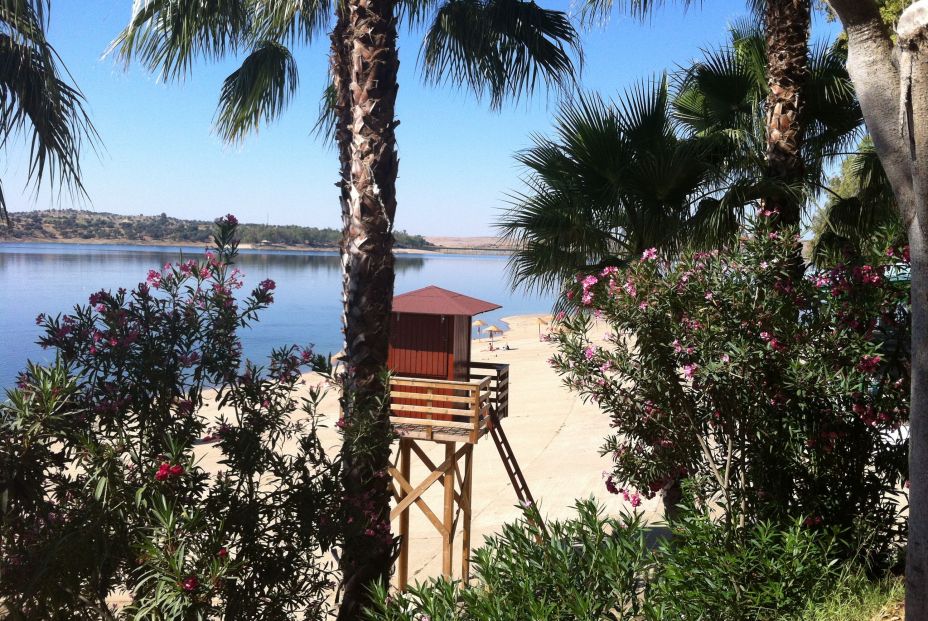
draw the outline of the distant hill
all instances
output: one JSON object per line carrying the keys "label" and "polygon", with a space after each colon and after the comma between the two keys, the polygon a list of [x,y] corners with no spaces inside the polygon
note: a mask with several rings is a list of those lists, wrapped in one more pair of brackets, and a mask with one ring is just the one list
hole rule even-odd
{"label": "distant hill", "polygon": [[[199,245],[211,243],[212,222],[174,218],[163,214],[156,216],[131,216],[84,210],[42,210],[11,213],[12,229],[0,225],[0,240],[15,241],[97,241],[139,243],[169,242]],[[277,247],[337,249],[342,232],[336,229],[283,225],[242,224],[239,229],[241,241],[245,245]],[[436,250],[436,246],[421,236],[400,231],[395,233],[397,248]]]}

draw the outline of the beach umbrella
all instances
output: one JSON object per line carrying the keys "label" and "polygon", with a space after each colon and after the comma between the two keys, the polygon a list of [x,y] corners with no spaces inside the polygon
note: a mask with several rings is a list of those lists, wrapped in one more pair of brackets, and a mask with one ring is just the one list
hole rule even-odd
{"label": "beach umbrella", "polygon": [[472,327],[476,327],[478,334],[478,338],[481,331],[481,328],[486,325],[483,321],[478,319],[472,322]]}
{"label": "beach umbrella", "polygon": [[486,326],[486,332],[489,334],[491,347],[493,343],[493,332],[503,333],[501,329],[494,325]]}
{"label": "beach umbrella", "polygon": [[539,340],[541,340],[542,334],[542,325],[547,325],[550,323],[544,317],[540,316],[536,318],[538,325],[538,332]]}

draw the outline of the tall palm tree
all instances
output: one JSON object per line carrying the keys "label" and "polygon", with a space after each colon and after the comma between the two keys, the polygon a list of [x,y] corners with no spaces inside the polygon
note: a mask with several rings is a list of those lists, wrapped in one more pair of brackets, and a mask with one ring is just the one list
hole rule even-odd
{"label": "tall palm tree", "polygon": [[[788,189],[800,184],[805,175],[802,151],[806,126],[805,115],[806,99],[804,87],[809,76],[808,65],[808,42],[811,19],[811,0],[747,0],[754,13],[762,18],[766,40],[766,70],[767,86],[764,123],[765,153],[764,159],[766,176],[774,182],[764,200],[768,207],[780,211],[779,221],[785,225],[799,225],[801,217],[802,198]],[[608,13],[615,6],[628,11],[635,17],[643,18],[651,14],[658,7],[675,2],[686,8],[696,3],[692,0],[586,0],[583,10],[588,19]]]}
{"label": "tall palm tree", "polygon": [[[87,142],[93,145],[98,137],[84,108],[84,96],[72,83],[56,52],[46,37],[51,0],[0,0],[0,144],[5,145],[22,136],[30,144],[28,177],[37,187],[46,179],[54,186],[70,190],[80,195],[85,194],[81,179],[80,154],[82,145]],[[10,221],[4,193],[0,184],[0,216],[9,227]]]}
{"label": "tall palm tree", "polygon": [[[464,85],[480,96],[488,95],[492,107],[530,92],[541,82],[561,86],[573,77],[575,66],[570,51],[579,52],[577,35],[564,13],[546,10],[529,0],[237,0],[218,0],[206,3],[183,0],[138,0],[129,25],[113,44],[125,63],[136,57],[150,69],[170,78],[189,74],[193,61],[246,53],[241,66],[224,81],[216,119],[217,130],[226,140],[238,141],[261,123],[273,120],[283,110],[297,88],[297,69],[289,47],[308,43],[331,27],[331,81],[323,106],[332,123],[339,154],[340,196],[344,231],[342,240],[345,364],[342,406],[347,425],[343,450],[343,473],[348,509],[363,514],[375,532],[389,531],[389,494],[382,475],[389,463],[389,411],[384,407],[382,374],[386,366],[394,271],[392,250],[398,161],[394,133],[397,123],[394,112],[398,84],[397,23],[402,18],[412,27],[427,26],[421,57],[426,82]],[[372,584],[387,580],[392,562],[392,541],[363,535],[363,529],[346,537],[340,559],[344,577],[340,619],[359,618]]]}
{"label": "tall palm tree", "polygon": [[581,98],[580,105],[565,107],[559,115],[554,139],[536,137],[534,147],[516,157],[527,170],[527,190],[514,197],[514,204],[500,222],[504,234],[521,246],[510,264],[515,282],[550,289],[558,288],[563,279],[594,265],[623,262],[653,245],[671,254],[682,246],[713,247],[738,230],[747,208],[776,193],[813,197],[826,187],[826,164],[842,156],[863,129],[860,110],[844,66],[844,49],[838,45],[816,45],[810,53],[806,113],[806,138],[803,143],[804,177],[792,185],[766,176],[765,102],[767,93],[766,44],[761,32],[749,24],[734,24],[728,44],[705,52],[703,58],[665,80],[639,85],[610,107],[594,97]]}

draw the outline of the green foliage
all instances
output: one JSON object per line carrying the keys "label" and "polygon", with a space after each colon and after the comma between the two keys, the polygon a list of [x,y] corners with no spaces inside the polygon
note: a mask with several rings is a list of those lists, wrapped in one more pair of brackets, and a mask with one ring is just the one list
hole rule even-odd
{"label": "green foliage", "polygon": [[[124,216],[115,214],[77,210],[49,210],[12,213],[11,218],[14,226],[4,234],[9,239],[37,238],[53,240],[57,238],[72,239],[139,240],[207,244],[211,241],[212,222],[178,219],[162,214],[158,216]],[[270,244],[312,248],[337,248],[342,236],[338,229],[280,225],[240,224],[237,233],[241,242],[249,244]],[[431,249],[436,247],[421,236],[410,234],[405,231],[395,231],[396,248]]]}
{"label": "green foliage", "polygon": [[813,238],[810,252],[812,260],[821,265],[837,263],[846,256],[860,257],[876,262],[886,247],[893,245],[901,246],[907,243],[906,235],[897,207],[893,191],[869,135],[861,141],[856,152],[843,160],[839,174],[830,180],[826,204],[816,213],[812,223]]}
{"label": "green foliage", "polygon": [[665,621],[713,620],[718,621],[743,621],[797,618],[811,603],[825,600],[842,577],[842,569],[834,559],[836,541],[832,533],[817,534],[798,522],[787,528],[778,528],[766,522],[738,530],[733,534],[713,522],[705,515],[684,513],[680,521],[672,525],[672,538],[662,540],[657,552],[656,567],[647,600],[647,619]]}
{"label": "green foliage", "polygon": [[[38,186],[43,180],[48,180],[81,196],[85,194],[81,178],[80,158],[82,147],[96,144],[98,136],[84,107],[84,96],[70,81],[70,76],[46,36],[50,6],[48,0],[6,0],[0,3],[0,107],[3,111],[0,127],[0,141],[5,145],[20,137],[29,145],[28,178]],[[0,189],[0,216],[10,226],[4,194]]]}
{"label": "green foliage", "polygon": [[[190,74],[197,59],[215,61],[227,56],[245,55],[241,65],[224,81],[216,117],[217,130],[225,140],[238,141],[261,124],[275,120],[290,102],[296,83],[296,68],[289,48],[301,44],[308,45],[329,32],[337,6],[329,0],[309,2],[283,2],[268,0],[223,0],[203,5],[176,0],[137,4],[128,27],[114,41],[110,50],[128,65],[134,59],[162,77],[180,79]],[[478,97],[487,94],[492,108],[535,91],[540,82],[556,88],[572,86],[577,66],[571,54],[580,55],[579,36],[566,12],[545,9],[527,0],[406,0],[396,4],[395,14],[415,28],[426,26],[420,58],[423,77],[427,83],[448,83],[471,90]],[[317,129],[329,126],[331,108],[323,108]]]}
{"label": "green foliage", "polygon": [[[536,525],[541,518],[533,508],[516,523],[504,526],[503,533],[489,538],[472,556],[475,579],[469,587],[439,579],[417,584],[404,593],[389,594],[382,590],[368,618],[380,621],[522,621],[527,619],[553,621],[679,621],[683,620],[764,621],[771,619],[795,619],[815,603],[826,599],[845,577],[845,570],[834,561],[835,537],[797,524],[780,529],[765,523],[730,531],[701,514],[687,513],[662,536],[648,530],[637,516],[605,517],[601,509],[590,500],[578,501],[574,518],[548,523],[547,534]],[[663,537],[656,546],[647,542],[656,536]]]}
{"label": "green foliage", "polygon": [[877,616],[894,608],[898,611],[904,596],[904,583],[902,579],[889,577],[879,580],[871,580],[861,573],[849,570],[823,601],[808,605],[807,610],[801,617],[802,621],[884,621],[901,620],[902,616]]}
{"label": "green foliage", "polygon": [[[329,459],[318,439],[316,412],[325,392],[313,387],[301,402],[293,398],[303,367],[319,361],[312,351],[290,346],[274,351],[266,368],[242,359],[238,328],[250,325],[273,300],[274,282],[267,279],[238,300],[234,292],[243,286],[242,275],[232,264],[236,258],[235,219],[229,215],[218,222],[215,254],[150,271],[147,280],[131,291],[98,291],[69,315],[37,318],[45,333],[40,344],[57,350],[57,363],[49,368],[30,365],[0,408],[0,599],[13,614],[26,619],[147,619],[172,620],[325,618],[334,577],[325,554],[336,542],[340,494],[338,463]],[[210,472],[201,463],[207,443],[212,443],[221,468]],[[131,603],[117,611],[110,610],[110,596],[127,593]],[[207,400],[216,401],[218,414],[202,408]]]}
{"label": "green foliage", "polygon": [[[884,264],[839,265],[798,278],[793,261],[796,237],[771,229],[769,218],[746,230],[745,238],[720,252],[687,252],[674,261],[661,261],[653,248],[625,269],[609,268],[579,275],[568,293],[581,309],[571,316],[562,316],[553,364],[569,386],[598,405],[617,431],[602,448],[615,462],[609,489],[637,502],[641,495],[651,496],[680,477],[689,477],[697,503],[719,507],[728,522],[806,517],[810,527],[846,529],[856,537],[870,560],[889,562],[902,533],[901,490],[907,477],[906,442],[902,427],[907,423],[909,386],[907,249],[891,248],[883,253]],[[603,337],[590,321],[595,313],[610,331]]]}
{"label": "green foliage", "polygon": [[645,531],[638,517],[607,518],[591,499],[576,503],[577,517],[549,523],[545,534],[537,525],[541,519],[534,508],[518,521],[504,526],[501,534],[489,537],[483,546],[474,552],[471,566],[477,583],[467,590],[459,584],[438,580],[411,587],[408,592],[388,597],[380,592],[378,608],[369,618],[396,621],[429,618],[433,621],[472,620],[517,621],[536,619],[590,621],[615,618],[613,610],[626,611],[629,619],[639,612],[644,586],[642,579],[652,559],[645,544]]}
{"label": "green foliage", "polygon": [[[765,196],[788,194],[805,202],[819,194],[826,180],[824,170],[859,137],[863,118],[845,65],[847,52],[840,44],[818,45],[809,51],[809,77],[805,85],[803,158],[806,176],[802,183],[788,185],[767,177],[765,104],[768,93],[766,41],[754,24],[734,24],[728,44],[705,52],[702,59],[664,79],[638,84],[612,103],[584,95],[564,105],[557,116],[553,137],[535,137],[534,146],[516,157],[525,170],[525,189],[513,197],[512,206],[500,221],[499,228],[519,248],[509,265],[515,283],[554,291],[575,272],[594,266],[622,265],[650,246],[672,254],[687,246],[701,249],[717,247],[739,231],[745,217]],[[653,3],[630,3],[644,11]]]}

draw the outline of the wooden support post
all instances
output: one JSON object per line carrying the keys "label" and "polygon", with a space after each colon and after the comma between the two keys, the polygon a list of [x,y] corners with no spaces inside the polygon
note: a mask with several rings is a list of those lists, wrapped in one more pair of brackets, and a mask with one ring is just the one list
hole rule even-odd
{"label": "wooden support post", "polygon": [[465,456],[465,465],[459,504],[463,515],[462,526],[462,582],[466,585],[469,580],[469,566],[470,556],[471,534],[472,496],[473,444],[469,444]]}
{"label": "wooden support post", "polygon": [[[444,577],[450,579],[452,575],[454,528],[454,493],[455,479],[453,463],[444,473],[444,508],[443,523],[445,531],[443,537],[442,571]],[[446,442],[445,447],[445,461],[453,461],[455,456],[455,442]]]}
{"label": "wooden support post", "polygon": [[[400,546],[397,573],[399,589],[405,590],[408,583],[409,551],[410,546],[409,537],[409,511],[405,510],[399,517],[399,524]],[[411,468],[410,459],[411,439],[399,439],[399,472],[405,480],[409,482]],[[408,493],[405,489],[401,489],[399,501],[403,499]]]}

